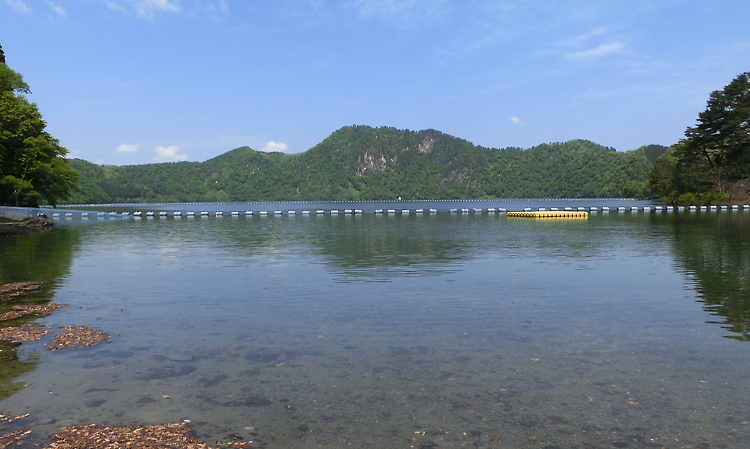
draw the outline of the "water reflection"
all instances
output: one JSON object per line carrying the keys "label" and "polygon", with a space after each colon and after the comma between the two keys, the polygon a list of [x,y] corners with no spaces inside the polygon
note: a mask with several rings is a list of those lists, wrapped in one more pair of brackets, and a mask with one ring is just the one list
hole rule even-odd
{"label": "water reflection", "polygon": [[[50,301],[63,278],[68,275],[75,252],[80,248],[80,240],[78,232],[68,229],[56,229],[54,230],[35,230],[0,234],[0,285],[15,282],[41,282],[41,287],[11,301],[0,302],[0,314],[7,312],[16,304],[44,304]],[[0,399],[4,399],[20,390],[24,384],[13,382],[16,377],[35,368],[36,364],[34,359],[20,360],[16,351],[18,344],[0,343]],[[36,316],[28,315],[0,323],[2,327],[19,326],[36,321]]]}
{"label": "water reflection", "polygon": [[750,341],[750,214],[743,213],[697,214],[682,214],[673,220],[673,248],[675,261],[694,282],[694,286],[700,298],[704,303],[704,309],[716,318],[708,322],[719,324],[731,333],[726,337],[744,341]]}
{"label": "water reflection", "polygon": [[[42,368],[25,377],[35,384],[1,404],[8,410],[28,409],[38,420],[33,429],[39,440],[64,425],[83,422],[166,422],[188,417],[201,438],[211,440],[238,433],[259,447],[494,447],[498,440],[506,447],[637,447],[661,444],[665,447],[738,447],[749,438],[748,345],[721,338],[718,326],[705,324],[705,314],[692,299],[706,300],[702,278],[715,271],[743,274],[749,260],[721,243],[713,221],[727,217],[627,212],[595,215],[583,221],[514,220],[498,215],[255,217],[121,221],[83,226],[71,274],[57,293],[57,301],[78,305],[50,318],[99,326],[116,336],[108,345],[68,352],[42,353]],[[747,290],[734,288],[721,294],[724,305]],[[742,223],[728,226],[722,233],[745,232]],[[686,275],[694,281],[695,290],[685,286]],[[711,269],[717,258],[724,267]]]}

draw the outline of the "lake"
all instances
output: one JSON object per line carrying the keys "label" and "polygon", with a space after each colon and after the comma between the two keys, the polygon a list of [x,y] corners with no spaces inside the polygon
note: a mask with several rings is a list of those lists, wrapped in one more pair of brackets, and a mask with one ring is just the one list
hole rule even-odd
{"label": "lake", "polygon": [[[48,339],[22,344],[17,353],[29,369],[15,381],[25,387],[0,403],[2,410],[31,415],[20,423],[33,431],[29,443],[38,443],[63,426],[90,422],[116,424],[177,422],[188,418],[199,439],[228,441],[233,434],[267,448],[345,447],[452,448],[464,447],[595,448],[742,448],[750,439],[750,211],[629,211],[630,206],[649,204],[620,200],[326,204],[153,205],[89,209],[102,211],[169,210],[168,218],[122,217],[61,218],[50,232],[0,235],[0,283],[35,279],[45,284],[32,298],[71,305],[39,321],[51,326],[87,325],[112,334],[111,342],[92,347],[51,352],[44,349]],[[486,208],[558,207],[627,205],[627,211],[592,212],[587,219],[522,219],[486,212]],[[172,217],[173,210],[212,211],[209,217]],[[341,215],[302,215],[302,210],[340,208]],[[283,210],[281,216],[244,216],[244,210]],[[439,213],[414,214],[414,207],[437,208]],[[344,208],[363,208],[362,215],[343,215]],[[374,214],[376,208],[399,210],[394,214]],[[466,207],[473,212],[451,214],[448,209]]]}

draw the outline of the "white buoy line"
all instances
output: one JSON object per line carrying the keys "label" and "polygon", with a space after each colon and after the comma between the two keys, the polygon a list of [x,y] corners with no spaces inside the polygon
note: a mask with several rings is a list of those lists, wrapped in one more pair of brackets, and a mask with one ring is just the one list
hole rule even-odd
{"label": "white buoy line", "polygon": [[[384,209],[379,208],[369,212],[359,208],[352,209],[348,208],[342,211],[338,209],[327,209],[303,210],[289,209],[285,211],[280,209],[272,210],[247,210],[243,211],[235,210],[227,212],[221,210],[209,211],[157,211],[148,210],[144,212],[139,210],[131,212],[104,212],[94,211],[72,212],[53,212],[51,217],[56,218],[64,217],[69,220],[76,217],[86,219],[90,216],[96,215],[100,219],[128,218],[139,219],[144,216],[148,218],[166,218],[170,216],[176,219],[184,217],[193,218],[197,215],[201,217],[221,217],[226,214],[233,217],[276,216],[295,216],[299,213],[304,216],[315,216],[320,215],[339,216],[362,215],[368,213],[373,213],[379,215],[397,215],[408,216],[412,214],[421,216],[426,214],[433,215],[439,213],[439,209],[431,208],[426,210],[422,208]],[[606,213],[615,210],[622,213],[629,212],[660,213],[664,211],[669,212],[688,212],[750,211],[750,205],[670,206],[651,205],[637,206],[621,206],[595,206],[585,207],[581,206],[551,207],[537,207],[537,211],[587,211],[591,213],[601,212]],[[497,207],[475,208],[452,208],[441,211],[444,213],[466,215],[497,215],[507,212],[506,208]],[[532,207],[524,207],[522,211],[533,211]]]}

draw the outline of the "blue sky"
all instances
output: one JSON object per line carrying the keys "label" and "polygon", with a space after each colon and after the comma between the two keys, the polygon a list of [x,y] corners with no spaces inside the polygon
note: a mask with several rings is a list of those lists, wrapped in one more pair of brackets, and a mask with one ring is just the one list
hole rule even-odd
{"label": "blue sky", "polygon": [[721,89],[739,74],[750,70],[750,5],[749,1],[613,0],[609,1],[559,0],[536,1],[428,0],[0,0],[0,40],[9,66],[24,76],[53,136],[76,157],[98,163],[121,165],[183,160],[203,161],[240,146],[293,153],[307,150],[344,125],[356,124],[418,130],[432,128],[491,148],[522,147],[580,138],[625,151],[650,143],[669,145],[678,141],[704,108],[710,91]]}

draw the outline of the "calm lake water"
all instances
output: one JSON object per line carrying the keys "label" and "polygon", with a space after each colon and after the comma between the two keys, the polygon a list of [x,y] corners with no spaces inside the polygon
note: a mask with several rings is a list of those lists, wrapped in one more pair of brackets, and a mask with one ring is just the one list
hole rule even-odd
{"label": "calm lake water", "polygon": [[[21,345],[18,357],[35,365],[16,380],[26,387],[0,403],[1,410],[32,415],[21,423],[34,431],[29,442],[35,444],[62,427],[78,423],[153,424],[189,419],[200,439],[227,441],[233,433],[266,448],[348,447],[439,448],[480,447],[527,448],[745,448],[750,439],[750,211],[646,212],[597,212],[582,220],[534,220],[509,218],[502,214],[449,214],[443,203],[438,214],[342,215],[347,205],[310,205],[341,209],[342,216],[286,215],[286,209],[308,210],[308,205],[231,205],[224,209],[284,210],[284,215],[119,219],[62,219],[50,232],[0,236],[0,282],[44,280],[40,298],[71,305],[40,321],[51,326],[86,325],[107,331],[113,340],[95,347],[52,352],[45,350],[48,339]],[[545,207],[636,203],[547,201]],[[519,204],[481,202],[457,207],[505,207],[517,211]],[[207,206],[152,206],[153,210],[201,210]],[[420,203],[426,210],[438,203]]]}

